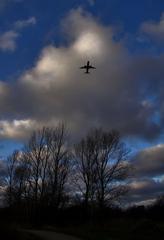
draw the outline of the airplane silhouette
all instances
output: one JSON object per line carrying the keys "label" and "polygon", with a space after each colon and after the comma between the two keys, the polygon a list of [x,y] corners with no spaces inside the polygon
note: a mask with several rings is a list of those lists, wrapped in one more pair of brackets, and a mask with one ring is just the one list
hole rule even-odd
{"label": "airplane silhouette", "polygon": [[85,65],[79,68],[82,69],[86,69],[86,72],[84,73],[89,74],[89,72],[90,74],[89,69],[97,69],[91,65],[90,64],[89,60],[88,62],[87,60],[87,65]]}

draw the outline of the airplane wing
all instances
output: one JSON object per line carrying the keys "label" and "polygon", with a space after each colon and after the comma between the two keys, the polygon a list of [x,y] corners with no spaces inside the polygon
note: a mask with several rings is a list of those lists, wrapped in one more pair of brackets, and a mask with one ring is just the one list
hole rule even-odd
{"label": "airplane wing", "polygon": [[91,66],[88,67],[91,69],[97,69],[95,67]]}
{"label": "airplane wing", "polygon": [[80,67],[80,69],[86,69],[87,68],[86,64],[85,66]]}

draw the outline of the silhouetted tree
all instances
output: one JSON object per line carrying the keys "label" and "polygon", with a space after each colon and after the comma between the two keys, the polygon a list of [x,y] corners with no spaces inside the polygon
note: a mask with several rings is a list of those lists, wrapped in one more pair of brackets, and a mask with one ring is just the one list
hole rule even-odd
{"label": "silhouetted tree", "polygon": [[[18,210],[30,219],[38,220],[40,215],[44,215],[49,210],[55,210],[56,216],[59,212],[58,210],[66,206],[66,204],[71,203],[70,199],[74,199],[74,196],[78,196],[80,203],[84,202],[86,206],[83,217],[88,216],[92,218],[95,207],[101,209],[118,200],[127,191],[126,182],[128,175],[129,165],[127,159],[127,150],[120,138],[118,132],[114,131],[106,132],[101,129],[95,129],[89,132],[87,136],[80,141],[73,149],[68,145],[67,138],[67,132],[64,124],[60,124],[53,128],[43,127],[42,129],[34,131],[29,140],[22,151],[16,151],[8,158],[7,165],[6,185],[7,189],[6,194],[6,199],[9,205],[18,212]],[[79,209],[84,209],[81,204]]]}
{"label": "silhouetted tree", "polygon": [[15,199],[14,200],[15,194],[15,176],[17,165],[18,165],[19,151],[14,151],[12,155],[7,158],[7,170],[5,178],[6,180],[6,200],[9,206],[10,206],[14,203]]}
{"label": "silhouetted tree", "polygon": [[6,185],[7,183],[6,200],[10,206],[19,206],[19,210],[23,206],[23,210],[26,215],[31,217],[36,216],[41,213],[40,209],[51,207],[57,209],[63,206],[68,198],[65,189],[66,184],[69,171],[70,161],[70,157],[71,155],[67,145],[67,135],[65,125],[60,123],[57,127],[53,128],[44,127],[40,130],[34,131],[29,140],[22,151],[15,151],[8,159],[7,164]]}
{"label": "silhouetted tree", "polygon": [[6,190],[5,199],[8,205],[11,206],[16,204],[20,206],[21,203],[27,199],[27,191],[28,187],[27,182],[29,178],[29,174],[28,169],[24,161],[23,157],[23,153],[20,151],[14,151],[12,155],[8,157],[7,162],[7,168],[5,178],[6,186]]}
{"label": "silhouetted tree", "polygon": [[83,139],[82,139],[80,143],[75,146],[75,150],[76,168],[78,172],[78,179],[77,183],[80,191],[81,191],[85,202],[87,206],[89,202],[95,201],[101,208],[107,205],[113,201],[118,199],[127,191],[127,187],[123,184],[128,175],[129,166],[126,160],[127,156],[127,150],[124,145],[121,141],[118,132],[114,131],[109,132],[105,132],[100,129],[95,129],[90,131],[88,135]]}
{"label": "silhouetted tree", "polygon": [[60,207],[64,202],[65,194],[65,186],[67,181],[70,165],[70,160],[71,156],[70,151],[67,145],[67,132],[65,127],[64,124],[60,124],[59,126],[54,129],[53,129],[49,132],[49,136],[50,142],[49,140],[50,157],[48,163],[48,183],[49,195],[50,199],[49,200],[51,205],[52,205],[56,208]]}
{"label": "silhouetted tree", "polygon": [[96,185],[97,181],[96,162],[95,154],[96,152],[96,148],[95,139],[92,138],[89,134],[86,138],[81,140],[80,143],[75,146],[75,173],[74,178],[75,176],[75,183],[78,188],[78,189],[82,194],[82,196],[84,199],[85,206],[88,207],[89,202],[93,202],[95,197]]}
{"label": "silhouetted tree", "polygon": [[46,174],[48,163],[49,155],[50,157],[49,141],[48,137],[50,129],[45,127],[40,130],[33,132],[33,133],[28,143],[25,147],[24,149],[23,158],[26,163],[28,167],[29,174],[28,185],[29,190],[28,191],[36,205],[38,204],[43,197],[44,194],[46,190],[45,187],[45,182]]}

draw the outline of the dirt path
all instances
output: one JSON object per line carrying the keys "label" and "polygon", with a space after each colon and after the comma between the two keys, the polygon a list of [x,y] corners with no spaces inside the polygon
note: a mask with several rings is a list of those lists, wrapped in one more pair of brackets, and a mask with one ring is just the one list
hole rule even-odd
{"label": "dirt path", "polygon": [[34,234],[34,235],[39,237],[40,239],[45,240],[79,240],[81,239],[72,236],[64,235],[66,234],[57,233],[49,231],[30,231],[30,233]]}

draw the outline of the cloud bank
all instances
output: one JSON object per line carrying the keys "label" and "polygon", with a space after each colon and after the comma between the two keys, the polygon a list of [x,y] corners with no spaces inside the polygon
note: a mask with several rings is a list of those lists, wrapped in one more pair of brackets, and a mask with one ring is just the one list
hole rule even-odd
{"label": "cloud bank", "polygon": [[164,144],[160,144],[149,148],[147,148],[141,151],[135,156],[134,160],[133,160],[136,167],[136,173],[138,177],[138,175],[141,177],[147,176],[148,177],[157,177],[164,174],[164,157],[163,159],[164,153]]}
{"label": "cloud bank", "polygon": [[[29,121],[29,127],[33,128],[36,125],[31,123],[36,122],[40,124],[55,124],[59,121],[66,122],[70,130],[76,135],[84,134],[90,127],[103,127],[106,129],[116,128],[124,135],[140,136],[149,139],[157,137],[162,127],[154,120],[156,112],[156,103],[148,96],[156,94],[159,89],[160,82],[157,76],[151,73],[158,68],[163,73],[163,68],[159,66],[156,59],[143,58],[135,59],[129,55],[123,44],[114,40],[114,30],[110,27],[104,26],[90,15],[79,8],[71,11],[67,17],[62,22],[62,30],[67,39],[67,45],[57,47],[53,45],[46,46],[41,53],[33,68],[26,71],[16,80],[14,84],[6,84],[4,93],[0,97],[3,103],[0,108],[3,118],[0,123],[1,132],[0,137],[9,137],[7,127],[11,125],[16,133],[17,126],[12,123],[15,121]],[[97,69],[90,74],[86,75],[78,68],[85,64],[88,59]],[[16,23],[17,27],[21,28],[30,24],[35,24],[34,18],[31,18],[26,21]],[[16,139],[19,135],[23,136],[24,128],[21,124],[22,134],[15,135]],[[162,63],[163,59],[157,59]],[[24,135],[26,138],[26,130]],[[151,65],[151,72],[149,68]]]}

